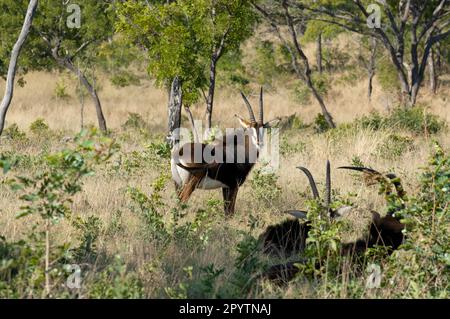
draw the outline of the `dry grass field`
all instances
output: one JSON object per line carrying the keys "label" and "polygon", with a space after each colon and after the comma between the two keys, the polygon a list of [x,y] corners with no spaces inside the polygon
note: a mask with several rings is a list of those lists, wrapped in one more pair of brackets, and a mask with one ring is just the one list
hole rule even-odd
{"label": "dry grass field", "polygon": [[[204,244],[193,247],[178,238],[167,243],[164,248],[145,232],[145,218],[130,197],[130,188],[137,188],[150,197],[157,192],[155,181],[163,183],[157,210],[169,224],[173,211],[179,209],[174,187],[168,179],[168,161],[163,158],[152,158],[150,144],[163,142],[167,120],[167,93],[148,80],[143,80],[141,85],[118,88],[111,85],[106,74],[99,78],[99,93],[111,135],[120,143],[120,148],[107,165],[98,168],[95,175],[84,178],[82,193],[77,194],[71,207],[72,215],[55,226],[51,234],[51,243],[71,242],[76,243],[80,240],[79,229],[73,228],[73,221],[80,217],[83,221],[92,216],[99,218],[96,245],[96,255],[87,268],[81,289],[70,291],[67,296],[88,297],[170,297],[205,296],[185,283],[206,280],[207,276],[200,269],[209,265],[224,271],[216,280],[214,287],[222,286],[233,277],[233,266],[237,253],[236,246],[242,239],[242,232],[257,236],[265,226],[283,220],[283,210],[306,208],[311,196],[306,178],[295,167],[301,165],[311,169],[322,190],[327,158],[332,162],[332,186],[336,197],[383,212],[385,208],[385,200],[378,192],[377,186],[366,187],[354,174],[334,169],[343,165],[351,165],[356,160],[384,172],[395,172],[402,180],[408,194],[417,194],[419,190],[418,176],[433,150],[433,141],[438,141],[445,150],[450,149],[450,133],[446,128],[435,134],[420,133],[394,128],[374,129],[357,125],[345,130],[346,125],[374,111],[387,115],[395,106],[392,97],[384,93],[376,81],[371,103],[366,99],[366,80],[362,78],[352,84],[336,83],[327,95],[326,102],[340,128],[319,134],[311,126],[289,128],[281,132],[281,163],[271,184],[256,187],[253,182],[260,167],[258,163],[238,195],[236,215],[229,219],[222,217],[221,191],[196,191],[188,204],[182,211],[186,216],[181,220],[193,222],[200,217],[200,225],[192,233],[205,234],[198,240]],[[0,138],[0,153],[19,154],[30,157],[31,161],[20,166],[9,175],[27,175],[40,168],[32,159],[68,146],[64,138],[76,134],[80,128],[80,104],[75,92],[76,81],[68,74],[35,72],[25,76],[26,86],[17,88],[7,119],[7,127],[15,123],[27,136],[19,140]],[[298,280],[282,288],[264,282],[239,297],[276,297],[291,298],[314,297],[412,297],[401,293],[409,283],[396,283],[396,287],[388,284],[377,290],[358,291],[345,283],[348,277],[342,276],[342,281],[331,287],[326,283],[315,285]],[[314,102],[303,106],[292,97],[291,87],[296,80],[290,79],[287,84],[280,80],[267,90],[265,96],[266,118],[296,114],[301,123],[312,124],[320,108]],[[15,219],[22,203],[4,182],[0,187],[0,234],[11,240],[19,240],[36,225],[38,219],[32,216],[22,219]],[[238,126],[233,114],[246,114],[237,89],[226,87],[218,91],[213,118],[215,124],[221,128]],[[108,268],[118,254],[126,268],[116,271],[124,286],[131,285],[128,277],[132,276],[141,282],[137,293],[122,287],[112,291],[106,290],[97,282],[97,290],[89,288],[90,276]],[[450,123],[450,79],[443,77],[443,85],[437,95],[429,93],[427,87],[423,88],[419,103],[427,106],[426,111]],[[353,226],[352,231],[343,237],[346,241],[365,231],[369,216],[348,216]],[[51,133],[37,134],[30,131],[30,125],[39,118],[45,119]],[[95,112],[90,100],[85,98],[85,123],[95,125]],[[141,127],[125,125],[131,113],[139,114],[144,122]],[[58,99],[55,94],[56,83],[64,83],[68,97]],[[204,107],[201,103],[192,107],[196,119],[203,119]],[[405,143],[393,145],[392,136],[400,136]],[[419,296],[425,296],[428,286],[419,288]],[[228,296],[224,291],[213,291],[220,296]],[[183,125],[189,128],[187,118],[183,117]],[[362,285],[366,279],[363,275],[358,282]],[[108,278],[105,282],[114,283],[116,279]],[[209,215],[201,220],[201,211]],[[3,81],[0,85],[0,94],[5,86]],[[250,231],[251,223],[257,225]],[[256,98],[257,86],[252,97]]]}

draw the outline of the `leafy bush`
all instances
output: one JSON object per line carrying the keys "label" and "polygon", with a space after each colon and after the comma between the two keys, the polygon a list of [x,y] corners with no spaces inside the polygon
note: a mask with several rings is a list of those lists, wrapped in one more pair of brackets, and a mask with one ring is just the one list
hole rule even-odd
{"label": "leafy bush", "polygon": [[59,80],[56,84],[54,91],[54,94],[57,99],[66,100],[70,98],[70,96],[67,92],[67,87],[66,83],[62,80]]}
{"label": "leafy bush", "polygon": [[426,131],[431,134],[437,133],[442,130],[445,124],[438,116],[428,113],[424,108],[420,107],[409,108],[411,109],[401,108],[396,108],[390,116],[388,121],[391,126],[397,127],[408,130],[414,133],[419,134],[423,133]]}
{"label": "leafy bush", "polygon": [[281,139],[280,148],[280,154],[283,156],[289,156],[289,155],[302,153],[306,148],[306,144],[303,142],[291,143],[290,140],[289,136],[285,135],[283,135]]}
{"label": "leafy bush", "polygon": [[[402,249],[393,254],[386,265],[385,274],[385,284],[401,288],[395,290],[398,295],[395,297],[418,298],[448,298],[449,294],[450,246],[449,246],[448,227],[450,220],[449,208],[450,198],[450,156],[439,145],[435,143],[435,154],[430,158],[429,165],[424,170],[420,178],[421,189],[418,195],[410,198],[404,207],[396,213],[406,225],[406,240]],[[402,208],[394,198],[390,204],[392,208]]]}
{"label": "leafy bush", "polygon": [[256,200],[264,202],[266,204],[273,205],[280,199],[281,193],[281,189],[277,182],[278,182],[278,176],[273,172],[266,172],[262,169],[258,169],[253,172],[253,177],[250,182],[252,186],[253,194]]}
{"label": "leafy bush", "polygon": [[0,260],[2,276],[5,280],[0,287],[0,294],[16,297],[52,297],[59,293],[64,286],[65,272],[64,265],[74,261],[74,255],[69,243],[55,244],[51,243],[50,236],[53,225],[70,215],[73,196],[81,191],[83,177],[92,175],[94,165],[108,160],[115,150],[116,146],[112,140],[105,138],[94,139],[96,132],[88,134],[84,130],[76,139],[76,145],[70,149],[65,149],[58,153],[47,155],[45,159],[45,168],[41,171],[36,171],[32,176],[17,176],[6,181],[12,189],[20,194],[19,199],[24,202],[16,218],[24,218],[30,214],[39,218],[33,222],[33,227],[22,241],[10,243],[3,239]]}
{"label": "leafy bush", "polygon": [[140,85],[140,81],[139,77],[129,72],[125,71],[121,71],[111,77],[110,80],[113,85],[117,87],[121,87],[121,88],[133,85]]}
{"label": "leafy bush", "polygon": [[80,217],[75,218],[72,223],[73,227],[79,232],[77,237],[80,243],[78,247],[73,250],[78,260],[94,259],[97,254],[97,249],[96,242],[102,230],[102,223],[100,219],[96,216],[90,216],[86,219],[83,219]]}
{"label": "leafy bush", "polygon": [[383,158],[390,159],[394,159],[402,156],[405,152],[410,151],[414,149],[414,141],[411,137],[406,137],[395,134],[390,134],[384,142],[376,148],[378,152]]}
{"label": "leafy bush", "polygon": [[310,103],[311,101],[311,92],[309,88],[305,85],[303,84],[299,84],[301,85],[296,86],[294,90],[294,96],[295,100],[302,104],[302,105],[306,105]]}
{"label": "leafy bush", "polygon": [[256,56],[254,59],[252,64],[253,66],[252,70],[256,71],[256,79],[259,84],[264,85],[271,85],[274,77],[277,73],[278,69],[275,58],[275,50],[272,42],[268,41],[261,41],[257,44],[255,52]]}
{"label": "leafy bush", "polygon": [[[323,75],[317,74],[313,74],[312,79],[313,84],[316,89],[320,95],[325,96],[327,95],[329,91],[330,79],[326,75],[322,74]],[[294,96],[296,100],[300,103],[304,105],[310,103],[312,95],[312,93],[308,86],[303,83],[299,84],[299,86],[296,86],[294,90]]]}
{"label": "leafy bush", "polygon": [[399,84],[398,74],[392,62],[385,59],[383,59],[377,62],[377,77],[383,91],[392,93],[399,92],[400,88],[400,82]]}
{"label": "leafy bush", "polygon": [[44,133],[48,132],[49,128],[48,124],[46,123],[44,119],[40,118],[30,124],[30,132],[36,135],[40,135]]}
{"label": "leafy bush", "polygon": [[116,256],[112,264],[105,270],[101,272],[92,279],[90,281],[87,290],[87,297],[95,299],[139,299],[144,298],[144,291],[142,283],[136,275],[128,271],[127,267],[124,263],[120,256]]}
{"label": "leafy bush", "polygon": [[162,175],[152,183],[153,191],[149,197],[140,190],[136,188],[130,188],[128,192],[135,205],[131,207],[134,212],[137,213],[143,222],[144,231],[143,235],[152,239],[154,239],[160,242],[164,245],[170,240],[169,232],[163,217],[163,215],[166,205],[162,199],[162,191],[166,188],[167,176]]}
{"label": "leafy bush", "polygon": [[328,123],[325,118],[323,114],[319,113],[315,118],[314,121],[314,129],[316,132],[317,133],[323,133],[331,129],[330,125]]}
{"label": "leafy bush", "polygon": [[325,65],[325,69],[332,72],[333,71],[339,71],[344,69],[349,62],[351,58],[351,56],[346,52],[341,49],[337,46],[330,46],[332,47],[327,47],[323,48],[323,60]]}
{"label": "leafy bush", "polygon": [[229,78],[229,81],[233,84],[237,85],[239,87],[243,87],[249,84],[250,82],[250,80],[243,76],[236,74],[231,74]]}
{"label": "leafy bush", "polygon": [[159,247],[164,248],[173,240],[181,241],[191,249],[203,249],[208,243],[213,221],[217,222],[216,213],[220,211],[221,201],[209,200],[205,208],[200,208],[196,210],[195,215],[192,221],[183,220],[186,215],[185,211],[186,205],[181,205],[172,209],[170,218],[163,218],[168,208],[167,204],[163,201],[161,192],[165,189],[168,179],[166,175],[162,175],[153,182],[153,192],[148,196],[136,188],[130,188],[129,192],[134,204],[132,207],[133,212],[137,213],[143,222],[143,236],[154,239]]}
{"label": "leafy bush", "polygon": [[398,107],[392,113],[385,117],[376,112],[374,112],[367,116],[362,117],[359,121],[363,127],[365,127],[377,130],[385,128],[394,128],[407,130],[415,134],[422,134],[426,132],[430,134],[436,134],[446,127],[446,123],[437,116],[426,112],[423,107],[418,106],[416,107],[407,109]]}
{"label": "leafy bush", "polygon": [[143,120],[141,115],[136,113],[129,113],[126,121],[122,126],[123,128],[128,129],[134,129],[141,130],[146,129],[148,128],[148,124]]}
{"label": "leafy bush", "polygon": [[14,123],[9,126],[9,127],[5,129],[2,135],[6,138],[16,141],[23,141],[27,139],[26,134],[25,132],[21,131],[16,123]]}

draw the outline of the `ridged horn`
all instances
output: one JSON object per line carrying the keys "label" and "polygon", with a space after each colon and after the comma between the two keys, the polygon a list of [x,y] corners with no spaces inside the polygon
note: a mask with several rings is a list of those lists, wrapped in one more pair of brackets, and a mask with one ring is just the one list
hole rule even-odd
{"label": "ridged horn", "polygon": [[252,107],[250,103],[247,98],[241,90],[241,95],[244,101],[249,113],[251,123],[254,124],[256,124],[257,123],[255,117]]}
{"label": "ridged horn", "polygon": [[338,167],[338,169],[342,169],[353,170],[366,173],[372,174],[381,175],[379,172],[370,168],[364,167],[358,167],[345,166],[341,167]]}
{"label": "ridged horn", "polygon": [[[378,181],[384,180],[391,183],[394,187],[396,191],[398,196],[402,199],[405,199],[406,195],[406,193],[402,185],[400,180],[396,175],[391,173],[384,175],[377,171],[373,169],[365,167],[352,167],[346,166],[344,167],[339,167],[339,169],[346,169],[361,172],[367,176],[371,176],[377,178]],[[391,193],[391,189],[387,188],[385,192],[387,196]]]}
{"label": "ridged horn", "polygon": [[262,127],[264,124],[264,112],[263,95],[263,87],[261,87],[260,92],[260,96],[259,113],[259,123]]}
{"label": "ridged horn", "polygon": [[309,181],[310,185],[313,195],[314,199],[320,199],[319,193],[315,182],[313,177],[309,170],[307,168],[299,166],[298,169],[302,170],[307,177]]}

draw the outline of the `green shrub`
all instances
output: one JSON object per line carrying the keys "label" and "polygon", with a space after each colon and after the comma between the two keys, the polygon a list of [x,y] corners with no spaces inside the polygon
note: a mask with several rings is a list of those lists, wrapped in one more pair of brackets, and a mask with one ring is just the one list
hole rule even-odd
{"label": "green shrub", "polygon": [[275,58],[275,50],[272,42],[268,41],[261,41],[257,44],[255,52],[256,54],[252,64],[253,65],[252,70],[256,71],[256,78],[258,83],[262,85],[271,85],[274,77],[277,75],[278,70]]}
{"label": "green shrub", "polygon": [[327,47],[323,48],[323,60],[325,65],[325,69],[329,71],[336,71],[343,70],[349,62],[351,58],[351,57],[348,53],[343,50],[342,50],[337,46],[333,46],[331,47]]}
{"label": "green shrub", "polygon": [[398,107],[386,117],[382,116],[378,112],[374,112],[367,116],[362,117],[359,122],[362,126],[376,130],[387,128],[403,129],[411,132],[415,134],[422,134],[426,132],[429,134],[436,134],[446,127],[446,123],[437,116],[433,114],[427,113],[423,107],[418,106],[413,108],[404,108]]}
{"label": "green shrub", "polygon": [[57,99],[66,100],[70,98],[70,96],[67,92],[67,87],[66,83],[62,80],[59,80],[56,84],[54,91],[54,95]]}
{"label": "green shrub", "polygon": [[25,132],[21,131],[16,123],[14,123],[9,126],[9,127],[5,129],[2,135],[7,138],[16,141],[23,141],[27,139],[26,134]]}
{"label": "green shrub", "polygon": [[310,90],[307,86],[302,83],[295,87],[294,92],[294,99],[303,105],[306,105],[310,103],[311,101],[311,95],[312,95]]}
{"label": "green shrub", "polygon": [[385,124],[386,120],[381,114],[375,111],[366,116],[363,116],[358,122],[365,128],[369,128],[373,130],[379,130],[383,128]]}
{"label": "green shrub", "polygon": [[298,154],[304,152],[306,148],[306,144],[303,142],[291,143],[290,140],[289,136],[283,135],[281,139],[280,148],[280,154],[283,156],[288,156],[294,154]]}
{"label": "green shrub", "polygon": [[331,129],[330,125],[328,123],[325,118],[323,114],[319,113],[315,118],[314,121],[314,129],[316,132],[317,133],[323,133]]}
{"label": "green shrub", "polygon": [[80,243],[78,247],[74,250],[77,260],[95,259],[97,252],[97,247],[96,242],[102,230],[102,222],[99,217],[95,216],[90,216],[86,219],[82,219],[81,217],[76,217],[72,222],[73,227],[78,231],[77,239],[78,239]]}
{"label": "green shrub", "polygon": [[129,72],[125,71],[121,71],[111,77],[110,80],[113,85],[117,87],[121,87],[121,88],[133,85],[137,86],[140,85],[140,81],[139,77]]}
{"label": "green shrub", "polygon": [[170,239],[169,231],[163,217],[165,212],[166,206],[162,198],[162,191],[165,189],[167,181],[167,176],[162,175],[152,183],[153,191],[149,197],[137,188],[129,188],[128,192],[134,204],[131,208],[133,212],[135,212],[139,216],[143,223],[143,236],[152,239],[154,239],[160,242],[164,245],[167,244]]}
{"label": "green shrub", "polygon": [[377,62],[377,77],[383,91],[392,93],[399,92],[400,88],[400,82],[399,84],[398,74],[394,66],[391,61],[386,59],[383,59]]}
{"label": "green shrub", "polygon": [[129,113],[126,122],[121,126],[125,129],[135,129],[139,130],[148,129],[148,125],[143,119],[141,115],[136,113]]}
{"label": "green shrub", "polygon": [[273,172],[266,172],[262,169],[258,169],[253,172],[253,177],[250,182],[252,186],[253,193],[257,201],[261,201],[265,203],[265,204],[274,205],[275,202],[278,201],[281,195],[281,189],[278,183],[278,176]]}
{"label": "green shrub", "polygon": [[248,85],[250,82],[250,80],[240,75],[236,74],[231,74],[229,78],[229,81],[233,84],[238,85],[236,86],[242,87]]}
{"label": "green shrub", "polygon": [[[325,96],[329,93],[330,80],[326,75],[322,74],[323,75],[317,74],[313,74],[312,79],[313,84],[317,91],[321,96]],[[312,93],[310,88],[302,82],[299,86],[296,86],[294,90],[294,96],[297,101],[303,105],[308,104],[311,102]]]}
{"label": "green shrub", "polygon": [[437,133],[442,130],[445,124],[438,116],[428,113],[424,108],[418,106],[413,108],[408,109],[404,108],[396,108],[390,116],[388,120],[388,124],[392,126],[397,127],[408,130],[416,134],[420,134],[426,131],[431,134]]}
{"label": "green shrub", "polygon": [[49,131],[49,127],[45,120],[41,118],[39,118],[30,124],[30,132],[36,135],[40,135]]}
{"label": "green shrub", "polygon": [[75,261],[70,241],[60,244],[54,243],[50,240],[54,225],[70,215],[73,197],[82,190],[83,177],[93,175],[93,167],[98,163],[107,161],[112,155],[116,148],[114,141],[106,138],[96,138],[96,132],[88,133],[84,131],[77,136],[75,146],[50,155],[45,156],[45,165],[43,169],[35,172],[30,176],[17,176],[7,181],[12,190],[19,193],[19,198],[23,203],[16,218],[24,218],[30,215],[36,216],[31,230],[22,241],[10,243],[3,240],[0,256],[1,276],[6,279],[0,286],[0,295],[4,294],[16,297],[51,297],[58,296],[64,288],[66,271],[64,266]]}
{"label": "green shrub", "polygon": [[217,222],[216,213],[221,210],[222,202],[215,200],[209,200],[205,208],[198,208],[195,213],[193,220],[188,221],[184,220],[186,206],[183,204],[172,209],[171,213],[169,218],[163,218],[169,206],[162,200],[162,192],[165,188],[168,180],[168,176],[162,175],[152,183],[153,189],[152,193],[148,196],[136,188],[130,188],[128,191],[133,201],[132,211],[138,214],[142,221],[142,228],[144,237],[154,239],[159,247],[165,248],[172,240],[181,241],[191,249],[203,249],[208,244],[213,222]]}
{"label": "green shrub", "polygon": [[417,196],[410,197],[405,206],[394,197],[390,202],[391,209],[397,209],[396,213],[406,225],[405,235],[406,239],[402,249],[394,253],[387,264],[384,273],[386,284],[388,283],[399,288],[395,290],[395,297],[410,298],[449,298],[449,292],[450,248],[448,226],[450,222],[450,213],[449,209],[450,197],[450,156],[436,143],[434,153],[429,160],[429,164],[424,170],[420,177],[420,191]]}
{"label": "green shrub", "polygon": [[395,134],[390,134],[384,142],[376,148],[378,152],[383,158],[389,159],[393,159],[397,158],[401,156],[406,152],[414,150],[414,141],[411,137],[406,137]]}
{"label": "green shrub", "polygon": [[102,271],[88,282],[87,292],[88,298],[97,299],[139,299],[144,298],[144,293],[143,284],[136,275],[129,271],[120,256],[116,256],[111,266],[108,266],[106,270]]}

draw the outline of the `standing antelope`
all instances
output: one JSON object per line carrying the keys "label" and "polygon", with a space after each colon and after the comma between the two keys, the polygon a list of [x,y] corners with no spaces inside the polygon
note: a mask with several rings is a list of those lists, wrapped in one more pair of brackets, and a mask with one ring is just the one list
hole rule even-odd
{"label": "standing antelope", "polygon": [[233,215],[235,211],[235,203],[239,188],[244,182],[257,160],[263,145],[264,129],[269,128],[272,121],[264,123],[263,89],[261,87],[259,106],[259,118],[257,122],[252,107],[245,95],[241,92],[242,97],[247,108],[250,120],[248,121],[237,115],[242,128],[233,130],[233,134],[227,134],[210,144],[197,142],[185,144],[181,146],[176,145],[172,151],[171,162],[172,177],[179,190],[179,197],[182,202],[186,202],[196,188],[208,190],[222,188],[224,203],[224,211],[227,216]]}

